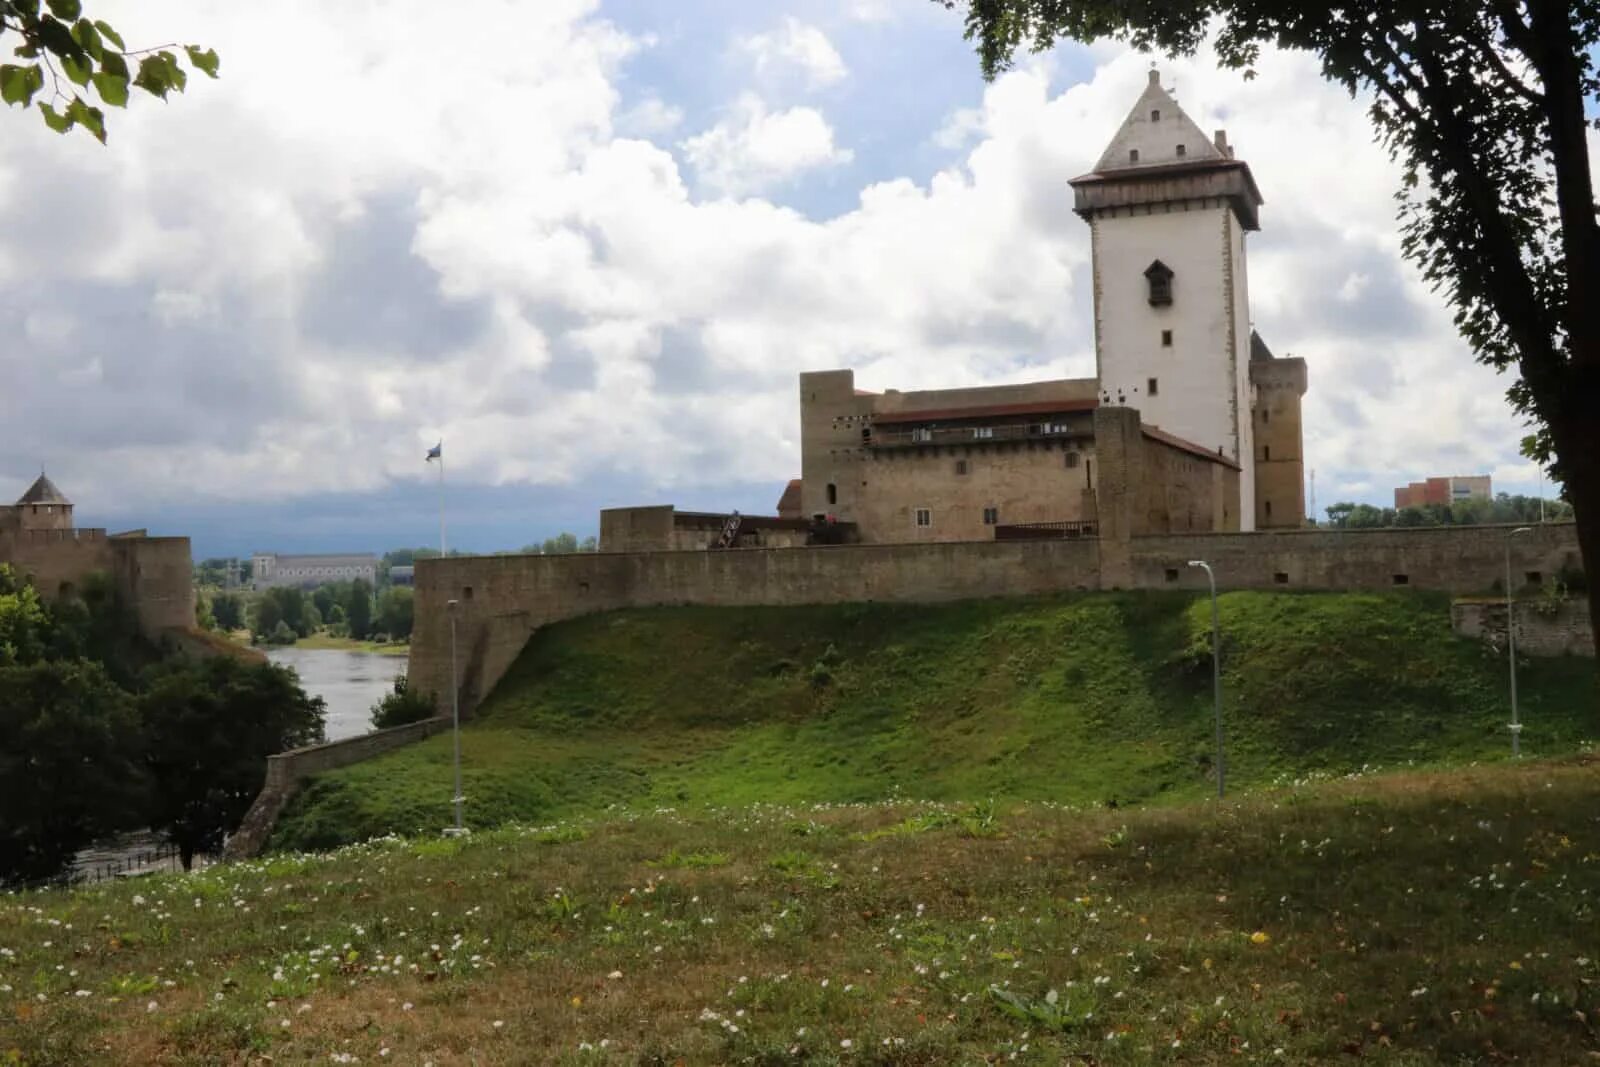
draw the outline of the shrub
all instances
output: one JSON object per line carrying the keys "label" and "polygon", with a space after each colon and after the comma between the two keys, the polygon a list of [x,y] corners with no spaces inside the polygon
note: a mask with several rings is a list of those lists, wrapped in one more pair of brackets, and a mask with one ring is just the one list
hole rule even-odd
{"label": "shrub", "polygon": [[383,729],[419,721],[435,715],[434,701],[431,694],[424,694],[408,689],[406,676],[400,676],[395,679],[392,692],[381,698],[371,709],[371,724],[376,729]]}

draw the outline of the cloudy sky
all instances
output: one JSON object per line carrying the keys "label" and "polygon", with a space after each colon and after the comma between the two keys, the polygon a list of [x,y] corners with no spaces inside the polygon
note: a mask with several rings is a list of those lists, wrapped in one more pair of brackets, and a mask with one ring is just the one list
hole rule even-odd
{"label": "cloudy sky", "polygon": [[[862,388],[931,388],[1093,374],[1086,226],[1071,213],[1067,179],[1088,170],[1140,91],[1152,59],[1115,47],[1065,47],[985,86],[955,15],[925,0],[474,0],[473,4],[300,0],[97,0],[131,45],[200,41],[222,53],[222,76],[165,105],[146,97],[112,118],[111,145],[49,133],[33,115],[0,115],[0,497],[19,494],[42,465],[78,505],[82,523],[193,535],[197,554],[385,548],[437,541],[437,497],[424,450],[444,438],[453,546],[487,551],[595,526],[599,506],[646,503],[767,512],[799,465],[796,372],[850,366]],[[1516,455],[1522,428],[1503,400],[1506,381],[1473,363],[1441,302],[1400,258],[1393,219],[1396,170],[1372,142],[1362,105],[1322,82],[1308,57],[1269,54],[1251,83],[1200,58],[1160,62],[1167,83],[1204,130],[1225,127],[1267,199],[1249,254],[1254,323],[1274,350],[1307,358],[1306,444],[1320,507],[1341,498],[1385,502],[1393,485],[1428,474],[1491,472],[1499,489],[1534,491],[1536,470]]]}

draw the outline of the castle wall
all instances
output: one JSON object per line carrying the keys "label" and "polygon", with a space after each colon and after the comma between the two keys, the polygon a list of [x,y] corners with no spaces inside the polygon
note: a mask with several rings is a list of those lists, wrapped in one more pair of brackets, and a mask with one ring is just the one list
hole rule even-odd
{"label": "castle wall", "polygon": [[1098,548],[1093,540],[849,546],[714,552],[477,557],[418,561],[416,583],[417,609],[408,674],[412,687],[444,696],[450,685],[450,623],[445,601],[457,599],[457,659],[464,708],[469,709],[488,693],[538,626],[584,614],[626,607],[689,604],[733,606],[838,603],[861,601],[926,602],[1095,588]]}
{"label": "castle wall", "polygon": [[[1516,638],[1519,655],[1548,656],[1574,655],[1593,658],[1595,654],[1592,625],[1585,600],[1581,596],[1560,601],[1520,600],[1515,602]],[[1451,607],[1452,628],[1458,635],[1478,639],[1505,655],[1507,608],[1503,599],[1488,600],[1457,600]]]}
{"label": "castle wall", "polygon": [[26,577],[45,598],[52,599],[77,590],[91,573],[108,573],[126,604],[134,611],[143,634],[156,641],[169,629],[188,629],[194,625],[191,555],[188,538],[108,537],[103,529],[23,530],[0,535],[0,563],[10,564]]}
{"label": "castle wall", "polygon": [[142,630],[149,636],[157,637],[169,629],[187,630],[195,625],[192,579],[193,570],[189,539],[185,537],[131,537],[109,539],[113,562],[113,576],[126,601],[135,612]]}
{"label": "castle wall", "polygon": [[[418,561],[417,608],[408,675],[419,690],[444,696],[450,690],[450,618],[444,601],[457,598],[457,660],[463,711],[469,711],[492,689],[537,627],[578,615],[627,607],[690,604],[721,606],[818,604],[860,601],[927,602],[1102,588],[1206,588],[1205,574],[1185,563],[1200,558],[1213,564],[1220,588],[1377,590],[1406,587],[1462,594],[1489,592],[1502,577],[1507,527],[1454,527],[1345,531],[1314,530],[1109,537],[1125,521],[1134,501],[1124,495],[1108,516],[1103,498],[1099,540],[936,543],[710,552],[473,557]],[[1554,575],[1579,559],[1574,526],[1568,523],[1540,526],[1514,543],[1514,568]]]}

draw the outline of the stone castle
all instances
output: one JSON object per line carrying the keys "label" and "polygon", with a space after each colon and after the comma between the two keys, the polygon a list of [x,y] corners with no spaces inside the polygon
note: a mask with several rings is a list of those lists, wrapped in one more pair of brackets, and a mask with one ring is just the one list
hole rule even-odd
{"label": "stone castle", "polygon": [[1259,229],[1260,195],[1247,163],[1236,158],[1222,130],[1208,139],[1151,72],[1149,83],[1091,173],[1072,179],[1076,211],[1090,226],[1097,376],[991,387],[918,391],[862,392],[849,369],[800,374],[801,475],[784,494],[775,518],[621,508],[601,513],[601,548],[620,551],[699,547],[778,547],[814,542],[825,527],[839,540],[879,543],[1057,538],[1095,535],[1101,525],[1105,432],[1120,435],[1114,450],[1132,465],[1130,535],[1302,527],[1306,521],[1301,406],[1308,375],[1303,359],[1277,358],[1250,325],[1245,234]]}
{"label": "stone castle", "polygon": [[0,563],[16,568],[46,599],[73,594],[91,574],[107,574],[146,637],[156,641],[188,635],[194,628],[194,600],[190,543],[186,537],[150,537],[143,529],[110,535],[104,528],[81,528],[74,525],[72,502],[42,473],[12,506],[0,507]]}

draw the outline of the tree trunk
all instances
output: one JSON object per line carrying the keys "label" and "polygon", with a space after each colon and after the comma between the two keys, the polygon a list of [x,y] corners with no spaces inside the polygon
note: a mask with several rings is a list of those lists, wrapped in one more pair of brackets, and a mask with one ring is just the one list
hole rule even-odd
{"label": "tree trunk", "polygon": [[187,842],[180,842],[179,845],[180,860],[184,871],[187,872],[192,869],[192,864],[195,853],[193,845]]}

